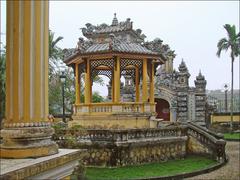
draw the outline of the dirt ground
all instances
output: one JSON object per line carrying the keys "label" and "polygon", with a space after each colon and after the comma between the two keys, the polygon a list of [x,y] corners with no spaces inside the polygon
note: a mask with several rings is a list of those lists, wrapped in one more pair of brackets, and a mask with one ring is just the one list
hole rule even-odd
{"label": "dirt ground", "polygon": [[226,148],[226,152],[229,158],[229,160],[227,164],[220,168],[214,171],[209,173],[196,176],[189,178],[185,178],[188,180],[240,180],[240,155],[239,157],[240,151],[240,142],[233,142],[227,141]]}

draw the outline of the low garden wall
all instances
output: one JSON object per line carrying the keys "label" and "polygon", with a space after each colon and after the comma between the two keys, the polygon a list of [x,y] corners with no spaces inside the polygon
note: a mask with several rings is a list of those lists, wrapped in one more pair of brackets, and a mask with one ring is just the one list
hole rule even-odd
{"label": "low garden wall", "polygon": [[83,160],[87,165],[108,166],[121,166],[146,163],[166,161],[169,159],[184,158],[186,151],[186,138],[183,137],[179,138],[174,138],[176,139],[168,138],[160,140],[149,140],[144,142],[140,141],[134,141],[125,143],[120,145],[104,146],[100,147],[92,144],[87,147],[88,151],[83,159]]}
{"label": "low garden wall", "polygon": [[[211,123],[230,123],[231,121],[231,116],[230,112],[221,112],[217,113],[213,113],[211,116]],[[234,112],[233,115],[233,122],[239,123],[240,117],[240,112]]]}
{"label": "low garden wall", "polygon": [[89,129],[85,130],[81,129],[65,129],[57,130],[54,138],[60,147],[69,148],[73,148],[88,149],[83,159],[83,160],[86,165],[102,166],[123,166],[127,165],[166,161],[169,159],[174,159],[183,158],[189,154],[206,154],[217,160],[225,160],[225,141],[221,140],[221,137],[211,132],[194,124],[189,123],[187,124],[175,125],[168,127],[150,129],[152,128],[140,129],[126,129],[118,130],[114,129],[110,130],[102,129]]}

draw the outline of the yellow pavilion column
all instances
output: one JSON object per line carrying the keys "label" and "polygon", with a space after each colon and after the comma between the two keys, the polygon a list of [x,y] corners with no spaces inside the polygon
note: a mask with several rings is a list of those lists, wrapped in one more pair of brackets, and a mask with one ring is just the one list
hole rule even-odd
{"label": "yellow pavilion column", "polygon": [[114,102],[114,75],[113,75],[111,83],[111,94],[112,102]]}
{"label": "yellow pavilion column", "polygon": [[91,102],[91,94],[90,90],[91,92],[91,87],[89,86],[91,86],[90,71],[90,64],[89,60],[86,60],[86,66],[85,81],[85,103],[88,104]]}
{"label": "yellow pavilion column", "polygon": [[148,94],[147,90],[148,92],[147,83],[147,59],[145,59],[147,58],[143,59],[143,71],[142,75],[143,73],[142,84],[142,102],[147,102],[148,98]]}
{"label": "yellow pavilion column", "polygon": [[49,5],[48,1],[7,1],[7,22],[6,57],[6,112],[5,116],[4,127],[1,131],[1,135],[3,138],[3,142],[0,147],[1,152],[0,156],[4,158],[16,158],[39,157],[54,154],[58,152],[58,148],[55,142],[51,141],[51,136],[54,132],[48,120],[48,35],[48,17]]}
{"label": "yellow pavilion column", "polygon": [[76,63],[75,66],[75,104],[80,104],[81,100],[80,99],[81,93],[80,88],[80,84],[81,80],[79,76],[79,64]]}
{"label": "yellow pavilion column", "polygon": [[139,84],[139,67],[136,67],[135,70],[136,74],[135,72],[136,76],[135,74],[135,80],[136,94],[136,100],[134,101],[139,102],[140,97]]}
{"label": "yellow pavilion column", "polygon": [[114,102],[116,103],[120,102],[120,57],[116,57],[115,61],[114,72]]}
{"label": "yellow pavilion column", "polygon": [[154,63],[151,63],[151,71],[150,75],[151,73],[150,82],[150,103],[154,103]]}
{"label": "yellow pavilion column", "polygon": [[90,77],[90,103],[93,101],[92,96],[92,91],[93,81],[91,79],[91,75]]}

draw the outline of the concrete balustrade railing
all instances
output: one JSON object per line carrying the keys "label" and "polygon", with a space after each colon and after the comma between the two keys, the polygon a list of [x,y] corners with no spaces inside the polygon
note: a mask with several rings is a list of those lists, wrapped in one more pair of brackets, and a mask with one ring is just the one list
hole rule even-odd
{"label": "concrete balustrade railing", "polygon": [[225,161],[226,159],[225,149],[226,141],[223,140],[223,136],[221,134],[217,134],[209,130],[191,122],[188,122],[187,125],[188,126],[187,131],[187,135],[190,136],[194,137],[196,139],[207,148],[210,150],[212,155],[216,160],[221,161]]}
{"label": "concrete balustrade railing", "polygon": [[181,126],[177,127],[159,128],[138,129],[125,129],[121,130],[113,129],[109,130],[109,129],[97,129],[77,130],[67,129],[61,130],[62,131],[58,133],[61,135],[55,138],[59,139],[65,139],[63,138],[69,136],[73,137],[78,140],[82,140],[101,141],[107,141],[112,142],[123,141],[134,140],[152,138],[176,137],[185,136],[186,134],[186,130],[187,126]]}
{"label": "concrete balustrade railing", "polygon": [[109,102],[111,103],[96,103],[82,104],[78,104],[74,105],[74,113],[75,115],[88,114],[93,114],[91,113],[100,114],[104,114],[111,113],[109,114],[118,113],[145,113],[152,112],[154,109],[155,111],[155,104],[148,103],[132,102],[115,103]]}

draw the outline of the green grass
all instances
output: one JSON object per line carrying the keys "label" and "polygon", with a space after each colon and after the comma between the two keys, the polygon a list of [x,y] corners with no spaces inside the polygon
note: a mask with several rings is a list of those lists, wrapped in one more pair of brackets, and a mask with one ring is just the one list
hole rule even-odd
{"label": "green grass", "polygon": [[216,161],[209,159],[205,157],[199,157],[193,156],[191,157],[187,157],[186,159],[182,160],[171,160],[166,162],[160,163],[154,163],[136,166],[130,166],[114,168],[104,168],[90,167],[86,168],[86,176],[88,180],[108,180],[133,179],[143,177],[151,177],[164,176],[175,175],[181,173],[190,172],[208,167],[215,164],[217,162]]}
{"label": "green grass", "polygon": [[224,139],[240,139],[240,133],[231,133],[233,134],[229,133],[224,133]]}

